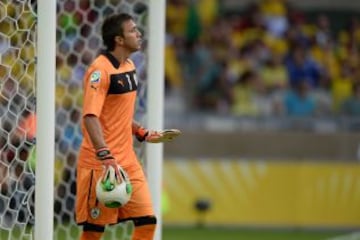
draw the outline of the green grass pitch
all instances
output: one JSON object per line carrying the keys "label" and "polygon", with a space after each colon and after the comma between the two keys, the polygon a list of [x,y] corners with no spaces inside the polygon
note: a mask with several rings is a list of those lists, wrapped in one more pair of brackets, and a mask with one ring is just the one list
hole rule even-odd
{"label": "green grass pitch", "polygon": [[230,228],[232,229],[220,228],[190,228],[168,227],[163,227],[163,240],[231,240],[325,240],[344,234],[340,232],[330,231],[313,231],[291,230],[284,230],[244,229]]}
{"label": "green grass pitch", "polygon": [[[290,230],[255,229],[234,228],[202,227],[174,227],[166,226],[163,227],[162,240],[329,240],[337,236],[344,235],[344,232],[336,231],[320,231]],[[79,239],[80,231],[76,225],[66,226],[60,227],[55,235],[57,240],[66,240]],[[9,234],[7,231],[0,229],[0,239],[5,240],[9,239]],[[106,232],[102,240],[115,240],[112,236]],[[122,232],[122,228],[118,228],[118,234],[116,234],[116,240],[121,240]],[[21,233],[17,231],[13,232],[15,235],[15,239],[21,239],[19,237]]]}

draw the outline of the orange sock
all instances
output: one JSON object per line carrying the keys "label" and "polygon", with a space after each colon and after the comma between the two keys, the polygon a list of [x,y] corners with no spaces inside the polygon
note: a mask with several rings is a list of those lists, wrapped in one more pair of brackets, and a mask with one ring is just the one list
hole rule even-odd
{"label": "orange sock", "polygon": [[152,225],[147,225],[139,226],[135,227],[134,232],[132,238],[132,240],[153,240],[155,229],[156,225],[154,224],[150,224]]}
{"label": "orange sock", "polygon": [[84,231],[83,230],[80,240],[100,240],[102,235],[102,232],[85,231]]}

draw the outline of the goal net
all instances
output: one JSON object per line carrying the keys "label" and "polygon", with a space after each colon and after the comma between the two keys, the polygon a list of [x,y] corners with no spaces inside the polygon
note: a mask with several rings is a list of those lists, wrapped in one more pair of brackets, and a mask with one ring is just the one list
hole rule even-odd
{"label": "goal net", "polygon": [[[37,0],[1,0],[0,5],[0,158],[0,240],[27,239],[32,239],[32,231],[35,219],[34,214],[34,197],[36,153],[35,129],[36,123],[36,49],[41,46],[36,46],[37,28]],[[82,77],[88,65],[95,57],[102,46],[101,36],[100,32],[102,19],[109,14],[120,12],[126,12],[132,14],[136,19],[138,25],[142,31],[146,43],[147,27],[148,0],[57,0],[56,54],[56,94],[55,155],[53,160],[55,165],[54,220],[54,239],[78,239],[80,231],[74,221],[75,195],[75,182],[77,154],[82,139],[79,122],[81,117],[82,95]],[[136,119],[144,123],[146,115],[145,95],[146,91],[145,77],[146,73],[146,49],[141,52],[135,53],[132,57],[137,67],[139,86]],[[107,228],[103,239],[131,239],[132,223]],[[137,147],[138,154],[143,160],[144,152],[143,147]]]}

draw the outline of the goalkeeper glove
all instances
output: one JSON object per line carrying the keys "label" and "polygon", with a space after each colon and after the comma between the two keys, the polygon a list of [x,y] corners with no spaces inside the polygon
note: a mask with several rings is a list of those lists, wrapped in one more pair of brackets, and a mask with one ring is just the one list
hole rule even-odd
{"label": "goalkeeper glove", "polygon": [[135,133],[136,138],[141,142],[144,141],[151,143],[155,143],[168,142],[173,140],[173,139],[181,134],[180,130],[176,129],[167,129],[160,131],[152,131],[148,130],[143,127],[139,127]]}
{"label": "goalkeeper glove", "polygon": [[[105,170],[104,173],[107,173],[110,166],[114,168],[115,170],[115,176],[118,182],[120,178],[120,173],[116,163],[115,159],[111,154],[110,150],[106,147],[103,147],[96,150],[96,155],[97,159],[101,161],[103,165]],[[106,174],[104,174],[102,178],[102,181],[105,181]]]}

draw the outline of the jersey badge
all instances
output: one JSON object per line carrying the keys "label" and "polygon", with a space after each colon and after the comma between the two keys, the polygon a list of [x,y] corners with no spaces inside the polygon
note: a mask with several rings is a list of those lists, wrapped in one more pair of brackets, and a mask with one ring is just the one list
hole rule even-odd
{"label": "jersey badge", "polygon": [[91,74],[90,78],[90,82],[92,83],[96,83],[100,82],[101,74],[101,72],[99,71],[95,71]]}
{"label": "jersey badge", "polygon": [[96,207],[95,207],[90,210],[90,214],[93,219],[97,219],[99,217],[100,213],[100,209]]}

